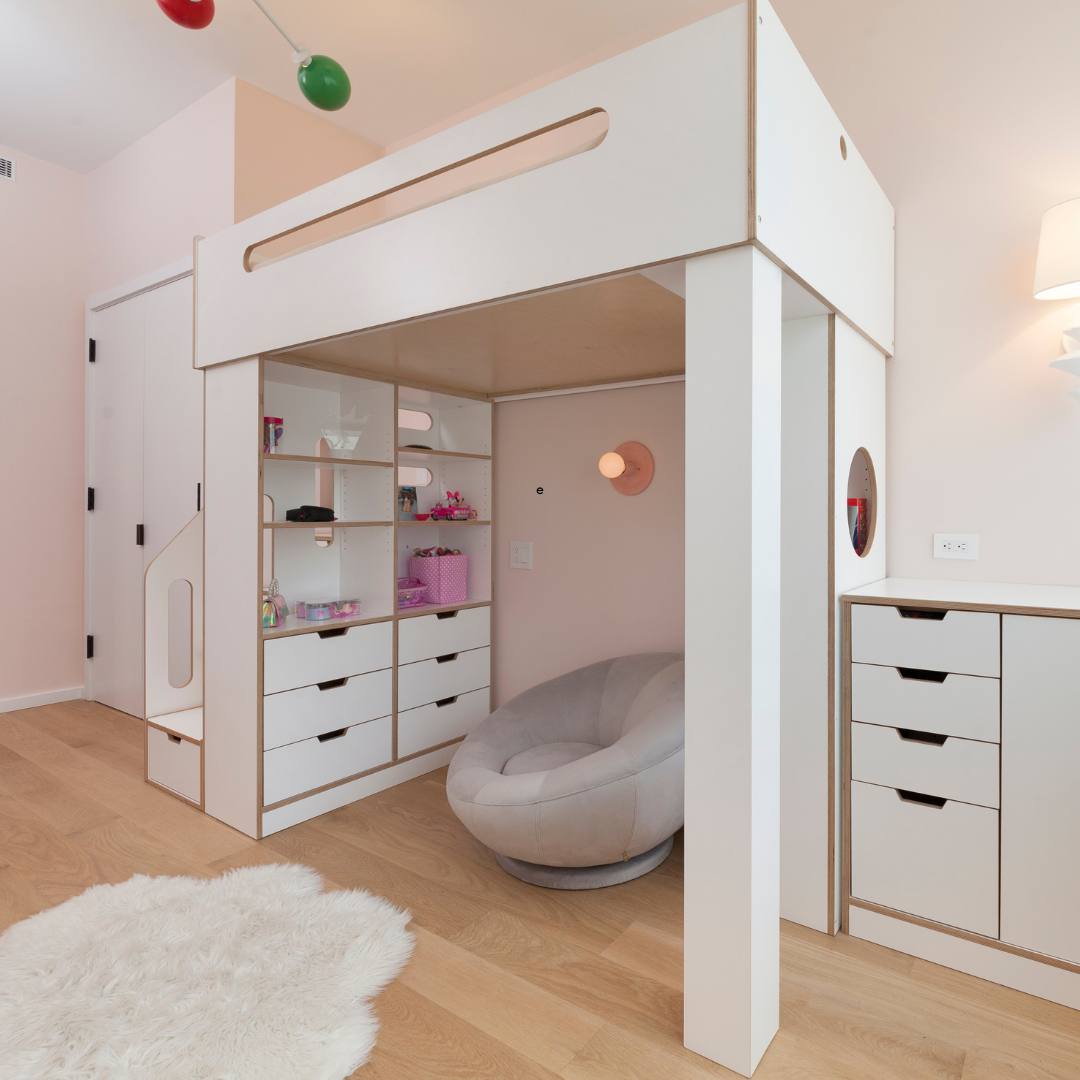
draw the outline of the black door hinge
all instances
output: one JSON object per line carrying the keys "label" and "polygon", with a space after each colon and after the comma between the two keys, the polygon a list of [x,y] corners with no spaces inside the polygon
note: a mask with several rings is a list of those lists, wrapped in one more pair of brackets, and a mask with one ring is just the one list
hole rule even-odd
{"label": "black door hinge", "polygon": [[94,639],[93,635],[87,635],[86,640],[86,658],[91,660],[94,656]]}
{"label": "black door hinge", "polygon": [[144,545],[144,524],[136,524],[136,545],[140,546]]}
{"label": "black door hinge", "polygon": [[201,481],[197,485],[197,507],[196,505],[197,512],[201,511]]}
{"label": "black door hinge", "polygon": [[96,363],[96,339],[90,337],[89,340],[88,359],[90,363]]}
{"label": "black door hinge", "polygon": [[87,510],[92,512],[95,508],[95,489],[92,487],[87,487]]}

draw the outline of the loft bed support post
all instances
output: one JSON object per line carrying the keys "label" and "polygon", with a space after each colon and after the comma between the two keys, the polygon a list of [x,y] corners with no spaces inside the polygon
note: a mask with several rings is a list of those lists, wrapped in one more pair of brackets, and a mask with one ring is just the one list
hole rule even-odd
{"label": "loft bed support post", "polygon": [[684,1041],[687,1048],[750,1077],[779,1027],[779,827],[781,271],[754,247],[744,246],[686,261],[686,756]]}

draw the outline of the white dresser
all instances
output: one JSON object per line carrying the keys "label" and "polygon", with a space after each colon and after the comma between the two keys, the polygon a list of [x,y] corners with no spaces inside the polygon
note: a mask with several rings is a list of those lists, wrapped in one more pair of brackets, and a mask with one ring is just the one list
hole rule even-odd
{"label": "white dresser", "polygon": [[1080,588],[887,579],[844,595],[843,926],[850,933],[1080,1008]]}

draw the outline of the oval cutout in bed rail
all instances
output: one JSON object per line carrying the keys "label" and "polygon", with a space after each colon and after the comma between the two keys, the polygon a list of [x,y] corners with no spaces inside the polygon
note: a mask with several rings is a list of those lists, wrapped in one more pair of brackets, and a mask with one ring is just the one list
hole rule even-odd
{"label": "oval cutout in bed rail", "polygon": [[453,198],[596,148],[602,143],[608,132],[609,117],[605,109],[595,108],[537,130],[361,200],[252,245],[244,252],[244,269],[250,272],[308,249],[319,246]]}

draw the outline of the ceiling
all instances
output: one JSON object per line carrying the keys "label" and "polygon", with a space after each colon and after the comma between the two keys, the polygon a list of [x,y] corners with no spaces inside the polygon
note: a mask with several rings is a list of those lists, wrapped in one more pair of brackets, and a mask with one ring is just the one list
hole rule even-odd
{"label": "ceiling", "polygon": [[[0,144],[82,172],[91,170],[234,75],[284,99],[310,109],[297,88],[290,48],[251,0],[216,0],[215,20],[204,31],[188,31],[171,22],[152,0],[0,0]],[[331,119],[382,146],[396,142],[477,104],[647,28],[702,6],[696,0],[264,0],[265,6],[297,43],[331,55],[346,67],[354,88],[351,102]]]}

